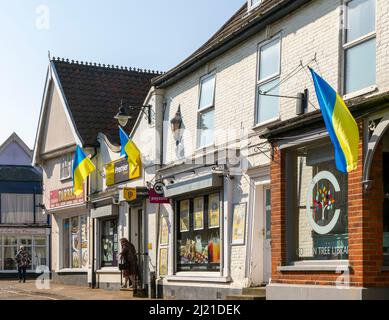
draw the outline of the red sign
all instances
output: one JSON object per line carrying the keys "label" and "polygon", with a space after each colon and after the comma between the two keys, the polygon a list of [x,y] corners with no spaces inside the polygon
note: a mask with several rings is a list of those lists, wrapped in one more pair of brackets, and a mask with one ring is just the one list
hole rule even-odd
{"label": "red sign", "polygon": [[67,187],[69,188],[58,189],[60,190],[55,190],[50,192],[50,208],[56,208],[64,206],[72,205],[82,203],[84,202],[84,194],[83,192],[80,196],[76,196],[74,193],[73,187]]}
{"label": "red sign", "polygon": [[150,203],[155,204],[168,204],[170,203],[170,199],[163,196],[164,195],[158,194],[154,189],[150,189],[152,190],[149,190],[149,199]]}

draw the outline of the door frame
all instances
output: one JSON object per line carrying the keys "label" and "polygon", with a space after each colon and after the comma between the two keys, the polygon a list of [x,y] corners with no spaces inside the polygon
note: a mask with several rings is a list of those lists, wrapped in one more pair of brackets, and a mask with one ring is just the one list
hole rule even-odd
{"label": "door frame", "polygon": [[264,266],[263,260],[264,238],[262,235],[262,231],[265,211],[264,210],[264,188],[270,185],[269,167],[257,168],[255,174],[249,176],[251,180],[249,198],[250,196],[249,207],[250,212],[249,219],[249,226],[251,226],[248,231],[249,232],[247,250],[247,256],[250,257],[247,261],[246,266],[246,273],[248,280],[248,286],[258,286],[262,285],[264,278],[263,266]]}

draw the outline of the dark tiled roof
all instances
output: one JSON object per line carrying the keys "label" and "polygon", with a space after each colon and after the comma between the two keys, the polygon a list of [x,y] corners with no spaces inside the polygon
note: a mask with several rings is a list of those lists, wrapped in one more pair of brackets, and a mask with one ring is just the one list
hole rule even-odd
{"label": "dark tiled roof", "polygon": [[249,28],[263,19],[268,14],[270,14],[274,11],[289,4],[297,3],[297,0],[265,0],[258,6],[249,11],[247,9],[247,2],[202,46],[190,56],[173,69],[162,75],[158,76],[153,79],[153,84],[159,86],[169,79],[181,72],[184,69],[208,55],[214,50],[219,48],[238,35],[245,32]]}
{"label": "dark tiled roof", "polygon": [[[122,98],[125,105],[138,106],[142,106],[147,95],[151,87],[151,79],[160,73],[159,72],[128,68],[123,68],[80,62],[82,63],[67,60],[54,58],[53,62],[65,95],[69,108],[77,129],[84,143],[84,147],[90,147],[97,146],[97,135],[101,132],[105,134],[113,144],[119,144],[118,124],[114,117],[117,113]],[[129,133],[132,129],[139,114],[140,110],[133,110],[133,119],[129,121],[125,129]]]}
{"label": "dark tiled roof", "polygon": [[35,168],[31,166],[12,166],[0,165],[0,181],[4,181],[25,182],[41,182],[42,180],[42,174]]}

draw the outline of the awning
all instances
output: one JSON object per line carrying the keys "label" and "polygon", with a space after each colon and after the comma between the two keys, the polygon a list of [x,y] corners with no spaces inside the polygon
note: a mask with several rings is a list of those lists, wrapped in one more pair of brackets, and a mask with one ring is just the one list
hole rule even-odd
{"label": "awning", "polygon": [[200,176],[190,179],[165,186],[165,197],[172,198],[196,192],[204,192],[212,189],[219,188],[223,186],[223,179],[220,175],[211,173],[207,175]]}

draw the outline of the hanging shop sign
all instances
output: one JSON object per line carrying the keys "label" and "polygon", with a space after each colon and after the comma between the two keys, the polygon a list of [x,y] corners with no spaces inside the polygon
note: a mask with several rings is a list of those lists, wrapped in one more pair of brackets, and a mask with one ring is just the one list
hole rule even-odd
{"label": "hanging shop sign", "polygon": [[81,195],[77,196],[74,193],[73,187],[67,187],[69,188],[65,188],[51,191],[50,194],[50,208],[55,208],[82,203],[84,202],[84,191]]}
{"label": "hanging shop sign", "polygon": [[112,186],[124,182],[134,179],[139,178],[141,174],[140,166],[136,167],[129,163],[127,159],[124,158],[117,161],[112,162],[107,164],[105,168],[106,170],[106,186]]}
{"label": "hanging shop sign", "polygon": [[168,204],[170,203],[170,199],[164,196],[164,187],[163,183],[156,183],[153,187],[153,188],[149,190],[149,199],[150,203],[155,204]]}
{"label": "hanging shop sign", "polygon": [[123,191],[123,196],[126,201],[131,202],[136,200],[137,198],[137,189],[135,188],[124,188]]}

